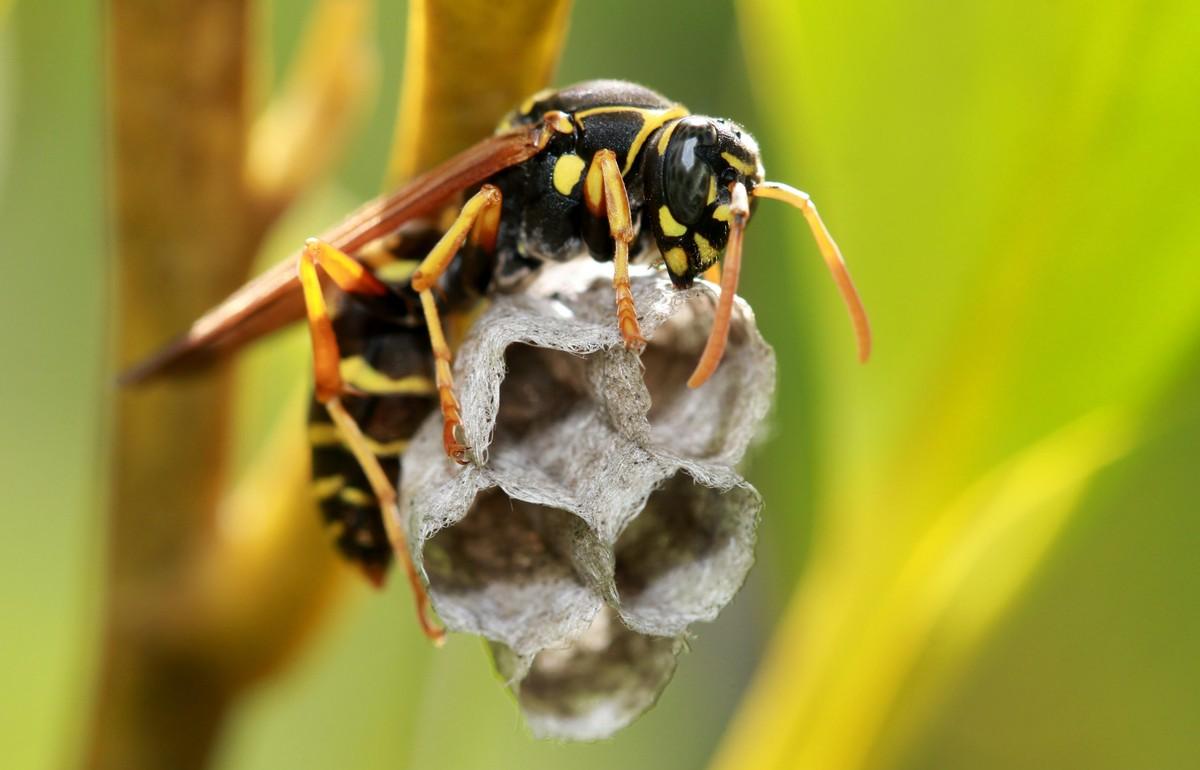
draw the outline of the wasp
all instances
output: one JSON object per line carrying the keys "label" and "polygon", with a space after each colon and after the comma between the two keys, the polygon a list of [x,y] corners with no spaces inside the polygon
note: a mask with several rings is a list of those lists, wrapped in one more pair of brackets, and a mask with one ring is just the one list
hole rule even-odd
{"label": "wasp", "polygon": [[[315,496],[340,551],[378,585],[398,553],[413,591],[422,630],[437,641],[443,633],[428,617],[428,597],[412,563],[396,506],[396,486],[408,440],[434,408],[441,411],[445,453],[459,463],[468,462],[443,319],[464,320],[493,292],[518,292],[543,265],[587,255],[613,263],[614,319],[626,347],[640,351],[645,345],[629,283],[630,261],[659,258],[675,287],[687,288],[701,275],[719,276],[721,291],[708,339],[688,385],[699,388],[717,368],[724,352],[741,264],[743,234],[757,199],[780,200],[801,210],[849,310],[863,361],[870,352],[870,333],[866,315],[837,246],[806,193],[766,179],[757,143],[747,131],[727,119],[698,116],[648,88],[622,81],[600,80],[537,93],[504,119],[495,134],[396,191],[362,206],[342,223],[245,286],[193,324],[185,334],[124,376],[127,383],[199,367],[283,325],[306,317],[312,343],[315,386],[309,418]],[[458,213],[442,228],[431,223],[455,205]]]}

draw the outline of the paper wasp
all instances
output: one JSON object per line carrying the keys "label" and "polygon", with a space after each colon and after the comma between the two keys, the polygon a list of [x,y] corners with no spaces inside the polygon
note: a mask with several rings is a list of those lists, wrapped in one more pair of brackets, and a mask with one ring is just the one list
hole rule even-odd
{"label": "paper wasp", "polygon": [[[440,318],[463,318],[491,292],[518,291],[543,262],[567,260],[585,252],[614,264],[615,321],[628,348],[644,347],[629,283],[629,260],[660,256],[673,283],[683,289],[722,260],[721,293],[709,338],[688,386],[700,387],[715,370],[723,355],[741,263],[743,233],[757,198],[781,200],[801,209],[850,311],[863,361],[869,353],[870,335],[865,314],[839,252],[806,193],[765,180],[756,141],[744,130],[728,120],[690,115],[685,108],[644,87],[620,81],[593,81],[535,95],[505,119],[495,134],[393,193],[363,206],[338,226],[244,287],[196,322],[186,334],[125,376],[126,383],[195,368],[285,324],[307,317],[313,345],[315,393],[309,419],[316,495],[341,551],[377,583],[382,581],[394,553],[400,555],[416,598],[422,627],[435,640],[442,633],[427,619],[427,596],[411,562],[395,504],[395,488],[408,438],[436,406],[442,411],[444,450],[461,464],[468,461],[468,448],[461,444],[459,406],[454,394],[450,351]],[[435,215],[466,197],[455,219],[443,229],[430,225]],[[322,275],[341,290],[331,311],[323,292]]]}

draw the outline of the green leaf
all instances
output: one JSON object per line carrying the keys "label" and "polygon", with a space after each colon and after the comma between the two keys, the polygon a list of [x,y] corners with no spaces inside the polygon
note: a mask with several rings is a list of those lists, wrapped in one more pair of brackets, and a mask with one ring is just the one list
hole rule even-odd
{"label": "green leaf", "polygon": [[[807,439],[818,458],[816,532],[811,562],[718,766],[795,766],[796,756],[819,757],[812,767],[883,767],[920,727],[920,719],[891,711],[896,703],[934,702],[1014,601],[1052,545],[1091,471],[1110,460],[1127,429],[1115,430],[1110,443],[1056,442],[1089,416],[1116,411],[1136,427],[1192,352],[1200,319],[1200,220],[1190,214],[1200,202],[1198,134],[1200,108],[1192,98],[1200,50],[1187,42],[1200,11],[1184,1],[1150,6],[1115,0],[1030,6],[848,2],[835,5],[747,0],[741,4],[745,43],[768,128],[763,139],[769,174],[810,191],[844,250],[873,319],[877,356],[866,368],[855,366],[847,322],[799,221],[790,222],[802,326],[792,335],[818,342],[799,367],[815,380],[810,423],[781,425],[781,434]],[[962,570],[996,521],[1026,521],[1022,536],[984,572]],[[898,585],[926,596],[939,585],[946,614],[935,626],[920,626],[928,606],[888,603]],[[945,535],[947,510],[972,519],[935,550],[928,544]],[[790,451],[770,454],[768,473],[783,474],[795,461]],[[1053,464],[1025,463],[1049,445],[1065,453]],[[768,493],[768,517],[796,509]],[[1011,479],[992,488],[997,472]]]}

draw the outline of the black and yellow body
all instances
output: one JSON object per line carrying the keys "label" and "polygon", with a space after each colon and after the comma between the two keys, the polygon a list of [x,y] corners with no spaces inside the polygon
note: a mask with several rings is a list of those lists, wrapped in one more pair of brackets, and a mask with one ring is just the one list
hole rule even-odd
{"label": "black and yellow body", "polygon": [[309,420],[315,495],[341,551],[376,582],[381,582],[393,557],[399,555],[417,600],[422,627],[434,639],[442,634],[424,614],[429,600],[409,555],[395,500],[406,443],[431,411],[442,411],[444,451],[460,464],[473,460],[462,440],[460,408],[453,387],[451,342],[442,321],[464,328],[490,292],[518,292],[542,265],[586,255],[612,262],[616,325],[626,346],[637,351],[645,345],[628,277],[631,260],[660,258],[673,283],[682,289],[722,261],[721,292],[706,346],[688,385],[699,388],[719,365],[724,350],[740,268],[742,236],[756,197],[780,199],[802,210],[854,319],[863,360],[870,346],[867,320],[836,246],[805,192],[765,180],[756,142],[730,120],[690,115],[687,109],[646,88],[622,81],[592,81],[535,95],[505,119],[494,134],[396,191],[366,204],[337,227],[247,285],[195,323],[189,331],[126,376],[126,383],[197,368],[287,323],[306,317],[312,338],[315,391]]}
{"label": "black and yellow body", "polygon": [[[687,109],[642,86],[616,81],[595,81],[537,95],[503,121],[498,131],[539,124],[551,110],[564,114],[572,130],[556,132],[540,154],[487,179],[503,195],[495,245],[487,250],[468,240],[439,281],[438,306],[443,319],[469,313],[489,291],[514,291],[545,262],[568,260],[587,252],[599,260],[612,260],[615,247],[606,215],[588,202],[589,170],[598,151],[613,150],[627,189],[632,221],[637,232],[631,248],[631,259],[663,254],[673,281],[685,286],[717,260],[728,236],[729,210],[727,192],[722,202],[720,173],[704,175],[696,201],[681,195],[674,214],[664,187],[664,165],[673,141],[691,151],[701,151]],[[415,292],[407,284],[414,267],[434,243],[427,232],[373,244],[355,257],[370,264],[375,274],[395,292],[384,298],[345,294],[333,320],[341,357],[341,374],[351,394],[342,399],[391,479],[400,478],[403,450],[419,423],[438,406],[433,356]],[[314,492],[341,551],[373,575],[386,567],[392,555],[372,491],[321,404],[314,401],[310,416]],[[750,170],[750,179],[762,180],[753,144],[725,150],[734,162]],[[699,138],[710,140],[720,160],[715,129]],[[742,130],[728,123],[730,133]]]}
{"label": "black and yellow body", "polygon": [[600,192],[592,164],[598,150],[614,150],[627,189],[631,214],[638,235],[631,247],[631,259],[661,255],[674,282],[685,287],[718,260],[729,236],[729,183],[740,177],[752,188],[764,178],[756,144],[749,134],[728,120],[692,117],[685,107],[639,85],[620,81],[590,81],[557,91],[539,93],[501,123],[500,130],[540,123],[548,112],[557,111],[569,117],[573,131],[557,133],[540,156],[498,174],[493,182],[505,193],[500,242],[506,265],[527,259],[535,269],[541,261],[569,259],[587,250],[596,260],[611,260],[615,249],[604,215],[593,205]]}
{"label": "black and yellow body", "polygon": [[[419,425],[438,407],[434,359],[418,296],[408,284],[412,271],[441,235],[436,229],[413,228],[374,244],[358,257],[369,259],[375,275],[392,290],[382,297],[342,293],[331,313],[340,355],[339,370],[347,391],[340,400],[357,424],[388,478],[397,481],[402,471],[402,456]],[[309,412],[308,436],[312,449],[312,491],[340,553],[363,569],[373,582],[381,583],[394,554],[380,514],[379,503],[362,468],[345,443],[324,404],[314,397]],[[490,259],[478,249],[468,246],[441,281],[440,305],[444,316],[468,316],[483,297],[490,281]]]}

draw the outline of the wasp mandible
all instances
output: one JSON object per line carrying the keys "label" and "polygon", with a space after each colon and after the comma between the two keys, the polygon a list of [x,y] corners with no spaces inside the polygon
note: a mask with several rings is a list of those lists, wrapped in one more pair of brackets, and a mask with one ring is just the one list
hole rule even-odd
{"label": "wasp mandible", "polygon": [[[187,333],[124,376],[127,383],[195,368],[283,325],[306,317],[312,340],[315,389],[309,420],[315,493],[340,550],[379,585],[394,555],[399,553],[415,597],[422,630],[436,640],[443,632],[428,619],[426,590],[412,564],[396,506],[396,486],[407,441],[434,407],[441,409],[445,453],[460,463],[467,462],[451,368],[452,353],[441,319],[465,319],[490,292],[519,292],[542,265],[586,254],[613,263],[615,319],[625,345],[639,351],[644,345],[628,278],[631,260],[660,257],[675,287],[685,288],[720,262],[721,295],[707,342],[687,385],[699,388],[717,368],[724,352],[741,263],[743,234],[757,199],[787,202],[802,212],[850,312],[862,361],[870,354],[870,333],[866,315],[839,251],[806,192],[765,180],[757,143],[749,133],[729,120],[691,115],[685,107],[639,85],[603,79],[536,94],[503,121],[495,134],[393,193],[365,205],[336,227],[240,290],[196,322]],[[464,196],[455,218],[442,228],[428,222]],[[341,290],[332,306],[326,299],[322,277]]]}

